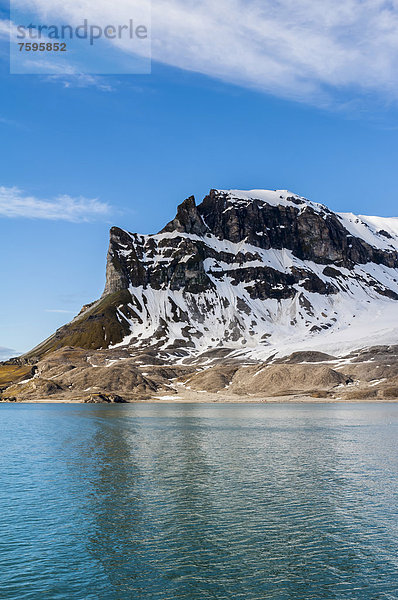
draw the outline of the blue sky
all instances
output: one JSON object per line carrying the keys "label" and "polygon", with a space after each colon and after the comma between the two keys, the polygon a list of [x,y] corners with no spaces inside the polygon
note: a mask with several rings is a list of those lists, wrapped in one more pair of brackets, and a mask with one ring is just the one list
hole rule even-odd
{"label": "blue sky", "polygon": [[[320,66],[303,57],[300,65],[278,55],[280,70],[275,70],[269,81],[255,61],[266,60],[262,54],[244,56],[250,70],[226,56],[203,66],[191,47],[181,63],[176,39],[174,53],[160,63],[159,40],[153,30],[155,54],[151,75],[116,75],[100,77],[9,75],[7,39],[0,31],[0,134],[1,138],[0,185],[1,271],[0,356],[28,350],[79,311],[82,305],[97,298],[103,289],[109,226],[114,224],[135,232],[156,232],[174,216],[177,204],[193,193],[199,201],[210,188],[252,188],[289,189],[338,211],[397,216],[398,83],[393,65],[383,55],[362,67],[358,57],[349,72],[344,61],[331,67],[324,48],[326,79]],[[342,38],[335,33],[322,39],[326,49]],[[360,37],[343,49],[349,57],[361,41]],[[317,4],[308,1],[301,3],[314,11]],[[300,67],[307,73],[304,85],[300,79]],[[378,17],[382,9],[377,14],[370,8],[369,19]],[[283,61],[292,69],[287,78]],[[390,55],[396,48],[391,46],[385,51]],[[346,1],[347,11],[355,1]],[[322,40],[317,40],[317,49],[322,49]]]}

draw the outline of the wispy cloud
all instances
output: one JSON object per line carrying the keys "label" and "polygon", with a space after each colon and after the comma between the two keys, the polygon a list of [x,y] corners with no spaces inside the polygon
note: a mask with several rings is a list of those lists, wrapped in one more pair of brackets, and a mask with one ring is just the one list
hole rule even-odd
{"label": "wispy cloud", "polygon": [[13,126],[19,126],[19,124],[18,123],[14,121],[0,116],[0,124],[3,124]]}
{"label": "wispy cloud", "polygon": [[154,20],[153,45],[154,58],[183,68],[196,71],[259,89],[275,95],[327,105],[336,93],[343,91],[358,93],[375,92],[398,99],[398,79],[396,69],[398,54],[398,0],[345,0],[341,3],[334,0],[253,0],[203,0],[198,3],[182,0],[153,0],[153,16]]}
{"label": "wispy cloud", "polygon": [[47,75],[46,80],[55,83],[60,82],[64,88],[85,88],[94,87],[103,92],[114,92],[115,90],[114,84],[112,85],[103,77],[95,75],[76,73],[71,72],[70,74],[54,75]]}
{"label": "wispy cloud", "polygon": [[15,120],[0,116],[0,125],[1,125],[12,128],[22,130],[27,132],[30,131],[30,127],[26,123],[20,122]]}
{"label": "wispy cloud", "polygon": [[3,361],[4,361],[10,358],[18,356],[19,353],[16,350],[5,347],[1,347],[0,345],[0,360]]}
{"label": "wispy cloud", "polygon": [[[258,89],[275,95],[328,106],[336,94],[343,91],[365,96],[370,92],[377,94],[387,101],[398,101],[398,78],[396,66],[398,59],[398,0],[321,0],[216,0],[152,0],[152,54],[154,60],[183,69],[198,72],[229,82]],[[97,16],[121,24],[139,12],[142,0],[98,0],[94,3],[84,3],[84,17],[94,22]],[[35,6],[41,17],[60,16],[72,23],[81,21],[81,0],[35,0]],[[118,40],[117,44],[123,52],[129,52],[129,42]],[[25,0],[20,0],[18,7],[22,8]]]}
{"label": "wispy cloud", "polygon": [[109,204],[102,202],[97,199],[90,199],[82,197],[74,198],[67,195],[61,195],[51,200],[43,199],[28,195],[16,187],[9,188],[9,187],[0,186],[0,217],[57,220],[73,222],[87,222],[107,217],[111,212],[111,208]]}
{"label": "wispy cloud", "polygon": [[66,88],[80,88],[95,87],[100,90],[106,92],[111,92],[115,89],[101,76],[82,73],[77,70],[75,66],[69,63],[63,63],[58,65],[45,59],[35,60],[34,63],[35,69],[42,69],[44,74],[48,73],[50,68],[50,72],[55,74],[45,76],[45,80],[52,82],[59,82]]}
{"label": "wispy cloud", "polygon": [[10,21],[4,19],[0,19],[0,39],[8,40],[11,32],[12,23],[11,25]]}

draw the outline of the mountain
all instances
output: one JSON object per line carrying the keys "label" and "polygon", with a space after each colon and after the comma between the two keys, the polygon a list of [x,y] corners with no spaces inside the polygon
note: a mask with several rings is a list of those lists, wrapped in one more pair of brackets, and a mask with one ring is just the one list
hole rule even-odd
{"label": "mountain", "polygon": [[[192,378],[192,368],[211,367],[217,381],[225,376],[225,369],[243,365],[279,361],[293,353],[323,363],[330,357],[347,355],[382,344],[389,359],[392,344],[398,344],[398,218],[367,217],[333,212],[326,207],[287,191],[240,190],[212,190],[198,206],[192,196],[178,206],[176,217],[156,235],[141,235],[115,227],[111,228],[104,293],[99,300],[84,307],[76,318],[22,358],[27,362],[47,361],[50,355],[64,356],[75,347],[86,356],[94,350],[106,369],[107,361],[120,368],[133,360],[138,370],[142,364],[178,367],[175,377],[181,376],[181,369]],[[140,379],[139,369],[130,380]],[[140,382],[147,391],[152,386]]]}
{"label": "mountain", "polygon": [[69,345],[87,348],[109,348],[119,344],[137,349],[153,348],[170,357],[197,356],[204,352],[220,349],[262,358],[291,349],[349,350],[373,342],[398,341],[398,219],[367,217],[334,213],[325,207],[285,191],[211,191],[197,207],[192,196],[178,207],[176,217],[157,235],[142,235],[115,228],[111,228],[104,294],[99,301],[86,307],[72,323],[62,328],[37,351]]}

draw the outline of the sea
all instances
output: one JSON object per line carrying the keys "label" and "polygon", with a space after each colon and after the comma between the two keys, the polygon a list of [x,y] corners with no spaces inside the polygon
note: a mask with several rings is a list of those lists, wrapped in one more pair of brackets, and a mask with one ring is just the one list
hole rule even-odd
{"label": "sea", "polygon": [[7,600],[392,600],[398,599],[398,404],[206,404],[136,404],[118,405],[44,404],[0,404],[0,599]]}

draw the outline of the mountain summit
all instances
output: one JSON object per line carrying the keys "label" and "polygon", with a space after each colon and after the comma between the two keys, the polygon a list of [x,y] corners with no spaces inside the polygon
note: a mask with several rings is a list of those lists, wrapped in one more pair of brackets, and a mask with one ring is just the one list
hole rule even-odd
{"label": "mountain summit", "polygon": [[326,207],[287,191],[249,190],[212,190],[198,206],[192,196],[178,206],[176,217],[157,234],[141,235],[115,227],[111,228],[106,273],[106,285],[101,299],[85,307],[75,319],[29,354],[39,356],[45,352],[66,346],[94,349],[130,348],[133,352],[156,351],[160,357],[184,363],[212,356],[245,357],[251,360],[260,360],[298,350],[314,350],[337,353],[376,344],[389,344],[398,341],[398,218],[367,217],[333,212]]}

